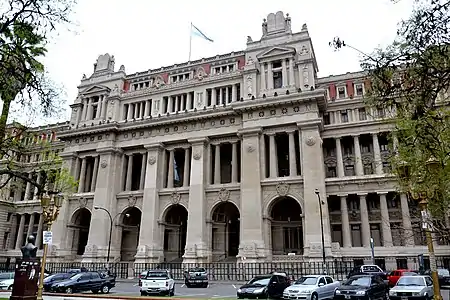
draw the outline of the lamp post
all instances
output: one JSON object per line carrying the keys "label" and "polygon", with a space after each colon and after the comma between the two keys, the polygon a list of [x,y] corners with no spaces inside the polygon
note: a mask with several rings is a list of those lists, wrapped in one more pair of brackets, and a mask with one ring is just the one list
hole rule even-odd
{"label": "lamp post", "polygon": [[[47,226],[47,231],[51,231],[51,227],[53,223],[57,218],[60,208],[62,204],[63,196],[61,193],[53,193],[54,195],[53,199],[49,196],[47,192],[40,199],[43,212],[41,216],[43,219],[43,223]],[[37,300],[42,300],[43,286],[44,277],[46,261],[48,250],[48,244],[45,243],[43,247],[43,254],[41,262],[41,266],[39,282],[37,294]]]}
{"label": "lamp post", "polygon": [[[97,210],[102,210],[106,212],[109,217],[110,221],[110,225],[109,236],[107,254],[107,269],[110,270],[109,262],[110,260],[110,252],[111,246],[112,232],[115,219],[119,216],[123,214],[123,212],[119,213],[113,218],[110,212],[105,208],[97,206],[94,206],[94,209]],[[129,217],[130,216],[127,212],[127,214],[125,214],[125,217]]]}
{"label": "lamp post", "polygon": [[325,246],[324,239],[324,233],[323,220],[322,205],[326,204],[321,200],[320,193],[321,192],[317,189],[315,189],[315,194],[316,194],[318,199],[320,216],[321,232],[322,253],[322,257],[324,266],[325,266],[326,260]]}

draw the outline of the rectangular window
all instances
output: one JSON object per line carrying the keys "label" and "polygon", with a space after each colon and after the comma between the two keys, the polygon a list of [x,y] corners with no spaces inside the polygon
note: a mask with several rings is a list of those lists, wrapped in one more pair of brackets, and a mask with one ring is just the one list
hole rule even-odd
{"label": "rectangular window", "polygon": [[337,89],[338,93],[338,99],[341,99],[346,98],[346,89],[343,85],[342,87],[338,87]]}
{"label": "rectangular window", "polygon": [[363,84],[356,84],[355,87],[355,91],[357,96],[363,96],[364,93]]}
{"label": "rectangular window", "polygon": [[327,113],[323,115],[324,125],[328,125],[331,124],[330,119],[330,115]]}
{"label": "rectangular window", "polygon": [[358,109],[359,115],[359,120],[362,121],[367,120],[367,118],[366,109],[364,108],[360,108]]}
{"label": "rectangular window", "polygon": [[341,123],[345,123],[349,122],[348,113],[347,111],[341,111]]}

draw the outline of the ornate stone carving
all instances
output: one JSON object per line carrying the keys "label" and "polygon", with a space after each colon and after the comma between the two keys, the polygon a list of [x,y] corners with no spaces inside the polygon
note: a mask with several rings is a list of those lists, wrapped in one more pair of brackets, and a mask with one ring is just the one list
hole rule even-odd
{"label": "ornate stone carving", "polygon": [[107,106],[107,119],[111,119],[113,118],[114,108],[114,102],[113,100],[109,100]]}
{"label": "ornate stone carving", "polygon": [[247,61],[246,65],[250,65],[254,64],[254,62],[252,58],[253,57],[249,57]]}
{"label": "ornate stone carving", "polygon": [[313,136],[309,136],[306,140],[306,142],[305,140],[306,145],[311,146],[315,145],[316,141],[316,140]]}
{"label": "ornate stone carving", "polygon": [[155,156],[151,156],[148,158],[148,162],[150,165],[154,165],[156,162],[156,157]]}
{"label": "ornate stone carving", "polygon": [[170,197],[172,204],[179,204],[181,200],[181,195],[177,192],[173,192]]}
{"label": "ornate stone carving", "polygon": [[309,53],[309,51],[306,45],[303,45],[300,51],[300,55],[305,55]]}
{"label": "ornate stone carving", "polygon": [[253,89],[252,76],[250,75],[248,75],[246,79],[247,83],[247,93],[250,97],[253,93],[253,91],[252,87]]}
{"label": "ornate stone carving", "polygon": [[135,196],[130,196],[128,199],[129,208],[130,207],[134,207],[136,205],[137,201],[137,197]]}
{"label": "ornate stone carving", "polygon": [[85,208],[87,204],[88,200],[86,198],[82,197],[80,198],[79,199],[79,207],[81,208]]}
{"label": "ornate stone carving", "polygon": [[102,160],[100,165],[101,165],[102,168],[106,168],[108,164],[106,160]]}
{"label": "ornate stone carving", "polygon": [[303,69],[303,82],[305,87],[309,86],[309,71],[307,66],[306,65]]}
{"label": "ornate stone carving", "polygon": [[199,67],[196,71],[196,77],[199,81],[203,80],[203,79],[206,75],[206,73],[203,67]]}
{"label": "ornate stone carving", "polygon": [[219,192],[218,193],[218,198],[220,201],[224,201],[224,202],[229,200],[230,196],[230,191],[224,188],[221,188]]}
{"label": "ornate stone carving", "polygon": [[119,90],[119,86],[116,84],[115,84],[111,92],[111,95],[118,95],[120,93]]}
{"label": "ornate stone carving", "polygon": [[252,144],[248,144],[247,147],[247,152],[251,153],[255,151],[256,150],[254,146]]}
{"label": "ornate stone carving", "polygon": [[195,151],[193,154],[193,158],[196,160],[199,160],[202,156],[202,155],[201,151],[197,151],[199,150]]}
{"label": "ornate stone carving", "polygon": [[278,183],[276,187],[277,194],[280,196],[287,196],[290,188],[289,184],[282,182],[283,183]]}
{"label": "ornate stone carving", "polygon": [[157,76],[155,79],[154,84],[155,88],[159,89],[161,86],[165,84],[165,83],[162,77],[161,76]]}

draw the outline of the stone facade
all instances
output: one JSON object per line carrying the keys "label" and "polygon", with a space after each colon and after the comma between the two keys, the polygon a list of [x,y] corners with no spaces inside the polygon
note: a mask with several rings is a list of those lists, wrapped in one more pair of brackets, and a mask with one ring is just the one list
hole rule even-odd
{"label": "stone facade", "polygon": [[[363,73],[355,73],[319,78],[317,62],[306,24],[298,33],[292,33],[290,16],[279,12],[267,16],[262,25],[262,37],[256,42],[249,36],[245,50],[128,75],[123,65],[116,71],[114,55],[100,55],[91,76],[83,76],[68,125],[57,136],[66,143],[62,157],[79,183],[78,191],[63,206],[54,227],[54,241],[50,253],[52,260],[105,261],[111,222],[103,208],[109,211],[113,220],[111,254],[115,261],[155,262],[168,261],[203,262],[243,260],[249,262],[265,261],[322,260],[321,216],[324,224],[324,245],[327,259],[367,259],[370,255],[370,238],[374,239],[376,256],[392,267],[396,257],[413,257],[426,251],[420,229],[416,230],[418,210],[404,195],[398,195],[386,159],[388,143],[385,134],[392,127],[385,119],[390,112],[372,110],[364,106],[363,98],[368,84]],[[437,255],[446,255],[450,249],[445,243],[437,244]],[[6,250],[4,255],[11,255],[17,250]]]}

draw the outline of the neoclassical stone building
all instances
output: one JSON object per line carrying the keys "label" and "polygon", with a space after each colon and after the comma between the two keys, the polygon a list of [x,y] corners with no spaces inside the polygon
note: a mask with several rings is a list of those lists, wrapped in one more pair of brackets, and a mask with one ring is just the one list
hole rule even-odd
{"label": "neoclassical stone building", "polygon": [[[306,24],[299,32],[292,32],[290,16],[279,13],[269,15],[262,25],[262,37],[256,41],[248,37],[246,50],[127,75],[124,65],[116,69],[114,56],[100,55],[90,76],[84,76],[79,86],[79,95],[71,106],[71,120],[57,136],[66,144],[61,156],[79,183],[78,192],[64,204],[54,228],[54,241],[50,253],[52,260],[104,261],[107,251],[110,220],[103,208],[109,211],[113,220],[112,257],[117,261],[154,262],[169,261],[204,262],[246,260],[252,261],[321,260],[322,250],[319,204],[323,211],[325,252],[328,259],[367,260],[370,256],[370,238],[374,239],[376,256],[379,264],[415,267],[413,257],[426,252],[418,221],[417,206],[404,195],[397,194],[387,161],[389,124],[386,120],[389,112],[372,110],[364,106],[363,98],[368,85],[363,73],[351,73],[323,78],[318,77],[318,65]],[[437,255],[449,254],[450,248],[445,242],[437,242]],[[22,241],[17,239],[4,254],[13,255]],[[25,225],[16,229],[22,237]]]}

